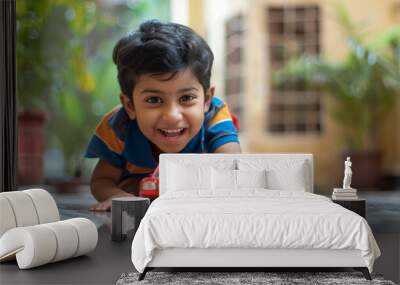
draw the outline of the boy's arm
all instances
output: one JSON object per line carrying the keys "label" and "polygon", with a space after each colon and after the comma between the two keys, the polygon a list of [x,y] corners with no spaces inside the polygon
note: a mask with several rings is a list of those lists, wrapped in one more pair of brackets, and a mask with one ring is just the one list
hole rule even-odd
{"label": "boy's arm", "polygon": [[100,159],[95,168],[92,175],[91,182],[91,191],[93,195],[100,203],[97,204],[91,207],[91,210],[96,211],[108,211],[111,207],[111,199],[115,197],[132,196],[132,195],[122,190],[118,187],[118,183],[122,173],[122,170],[118,168],[113,166],[104,159]]}
{"label": "boy's arm", "polygon": [[217,148],[214,152],[215,153],[241,153],[241,151],[240,144],[235,142],[229,142],[231,143],[227,143]]}

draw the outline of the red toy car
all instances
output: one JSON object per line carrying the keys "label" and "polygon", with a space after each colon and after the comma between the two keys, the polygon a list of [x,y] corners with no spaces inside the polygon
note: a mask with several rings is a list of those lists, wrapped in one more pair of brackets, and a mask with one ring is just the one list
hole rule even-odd
{"label": "red toy car", "polygon": [[153,173],[148,177],[143,178],[140,182],[139,189],[139,196],[149,198],[151,199],[156,198],[159,196],[159,183],[158,170],[158,166]]}

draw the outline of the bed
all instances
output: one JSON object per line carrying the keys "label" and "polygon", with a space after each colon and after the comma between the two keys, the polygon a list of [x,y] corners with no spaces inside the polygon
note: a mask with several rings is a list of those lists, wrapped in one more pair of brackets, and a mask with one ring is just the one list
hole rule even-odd
{"label": "bed", "polygon": [[273,267],[351,267],[362,271],[365,277],[370,280],[374,261],[381,254],[369,226],[364,218],[332,202],[329,198],[319,195],[313,194],[313,158],[311,154],[161,154],[160,159],[160,197],[154,200],[141,222],[132,242],[132,263],[140,273],[139,280],[143,279],[147,271],[155,268],[188,267],[232,267],[236,268]]}

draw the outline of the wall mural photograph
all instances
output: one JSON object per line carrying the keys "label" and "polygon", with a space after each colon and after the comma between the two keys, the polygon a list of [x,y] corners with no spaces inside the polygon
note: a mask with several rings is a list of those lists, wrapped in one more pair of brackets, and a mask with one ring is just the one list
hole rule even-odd
{"label": "wall mural photograph", "polygon": [[0,100],[1,147],[0,196],[0,273],[3,284],[140,284],[144,282],[163,284],[203,283],[207,284],[296,283],[353,284],[400,284],[400,4],[399,0],[364,1],[302,0],[4,0],[0,2],[1,31]]}

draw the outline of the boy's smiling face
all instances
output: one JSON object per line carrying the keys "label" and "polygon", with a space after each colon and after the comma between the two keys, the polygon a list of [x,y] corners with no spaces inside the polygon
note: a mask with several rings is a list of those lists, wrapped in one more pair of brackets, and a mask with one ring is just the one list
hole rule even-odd
{"label": "boy's smiling face", "polygon": [[161,152],[170,153],[176,153],[181,151],[187,144],[200,130],[203,124],[205,112],[208,110],[215,88],[211,87],[206,93],[206,97],[202,86],[190,69],[186,69],[179,72],[172,77],[171,73],[157,75],[153,74],[147,74],[139,76],[136,81],[132,96],[133,100],[121,94],[121,101],[130,118],[136,119],[139,127],[142,132]]}

